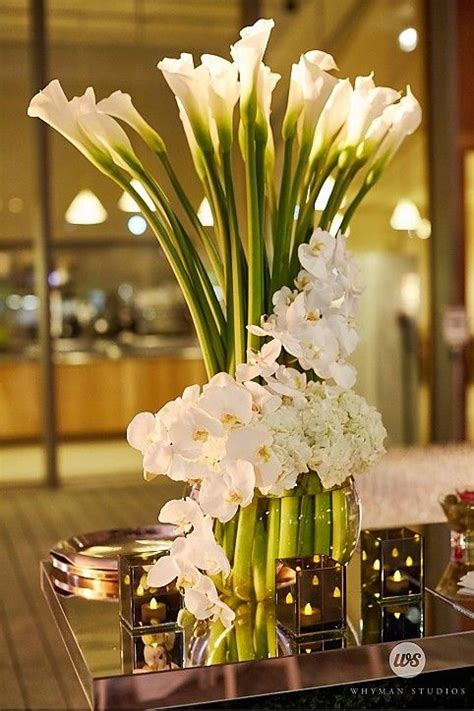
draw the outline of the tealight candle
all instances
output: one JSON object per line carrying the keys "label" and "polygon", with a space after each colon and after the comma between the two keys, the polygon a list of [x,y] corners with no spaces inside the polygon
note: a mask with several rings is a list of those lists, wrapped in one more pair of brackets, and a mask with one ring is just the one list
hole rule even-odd
{"label": "tealight candle", "polygon": [[312,607],[311,603],[308,602],[302,609],[300,614],[301,626],[305,628],[314,625],[318,624],[321,620],[321,612],[318,608]]}
{"label": "tealight candle", "polygon": [[389,575],[386,580],[386,587],[389,592],[395,595],[402,595],[408,591],[409,587],[409,581],[406,575],[403,574],[400,570],[396,570],[393,575]]}
{"label": "tealight candle", "polygon": [[166,621],[166,607],[163,602],[159,602],[154,598],[152,598],[149,603],[145,603],[141,605],[141,620],[144,625],[151,624],[159,624]]}

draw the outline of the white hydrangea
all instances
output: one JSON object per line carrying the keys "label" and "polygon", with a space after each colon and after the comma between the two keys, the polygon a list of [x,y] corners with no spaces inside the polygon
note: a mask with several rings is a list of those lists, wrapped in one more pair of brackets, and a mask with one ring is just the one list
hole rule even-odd
{"label": "white hydrangea", "polygon": [[336,386],[313,382],[308,384],[307,391],[308,406],[301,411],[301,418],[306,440],[312,451],[309,466],[317,472],[324,488],[330,488],[343,483],[348,477],[367,471],[380,457],[385,451],[383,443],[387,433],[382,423],[380,413],[363,398],[355,393]]}
{"label": "white hydrangea", "polygon": [[272,435],[272,443],[271,448],[281,465],[281,473],[272,486],[262,490],[262,493],[269,493],[275,495],[281,495],[286,489],[290,489],[296,486],[298,475],[308,471],[308,464],[312,451],[308,443],[303,430],[300,412],[294,405],[281,405],[277,410],[264,418],[264,424],[270,431]]}

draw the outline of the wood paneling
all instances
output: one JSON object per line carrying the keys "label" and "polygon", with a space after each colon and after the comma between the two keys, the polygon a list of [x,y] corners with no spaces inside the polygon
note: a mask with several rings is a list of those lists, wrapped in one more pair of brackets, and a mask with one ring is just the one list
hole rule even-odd
{"label": "wood paneling", "polygon": [[[201,360],[178,358],[127,358],[118,360],[92,360],[86,363],[71,364],[61,363],[56,366],[56,375],[58,402],[58,427],[60,436],[80,436],[122,434],[130,420],[137,412],[145,410],[156,411],[166,402],[178,396],[188,384],[205,382],[205,370]],[[38,437],[41,432],[39,378],[39,363],[17,361],[0,364],[0,439],[6,440],[11,439]]]}

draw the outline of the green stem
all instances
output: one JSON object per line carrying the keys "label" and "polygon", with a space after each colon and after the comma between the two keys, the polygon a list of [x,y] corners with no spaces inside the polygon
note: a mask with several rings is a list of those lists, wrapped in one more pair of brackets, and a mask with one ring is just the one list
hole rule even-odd
{"label": "green stem", "polygon": [[297,554],[301,556],[314,554],[314,496],[310,494],[304,494],[301,500],[301,512],[299,524]]}
{"label": "green stem", "polygon": [[246,338],[245,327],[246,323],[245,292],[243,269],[243,261],[244,257],[240,238],[232,175],[231,157],[230,152],[226,152],[222,155],[226,197],[229,214],[232,287],[233,322],[233,337],[235,356],[235,366],[245,361],[245,342]]}
{"label": "green stem", "polygon": [[221,287],[224,288],[224,280],[223,267],[219,255],[207,229],[201,223],[174,170],[166,152],[156,152],[163,165],[177,196],[179,199],[189,219],[200,238],[206,250],[212,268]]}
{"label": "green stem", "polygon": [[232,567],[233,564],[235,547],[237,531],[238,519],[238,513],[232,519],[225,524],[224,528],[224,532],[223,545],[224,551]]}
{"label": "green stem", "polygon": [[219,619],[214,622],[212,624],[211,622],[208,643],[208,656],[206,664],[208,665],[221,664],[226,662],[227,650],[227,630]]}
{"label": "green stem", "polygon": [[236,642],[239,661],[250,661],[255,659],[255,650],[253,644],[252,611],[250,604],[240,605],[237,611],[234,625],[236,636]]}
{"label": "green stem", "polygon": [[365,196],[370,190],[377,181],[381,175],[374,175],[373,180],[366,179],[366,180],[346,210],[342,223],[340,228],[343,233],[346,231],[347,227],[350,222],[355,211]]}
{"label": "green stem", "polygon": [[263,515],[259,515],[256,521],[252,564],[255,595],[257,601],[261,602],[267,599],[266,582],[266,564],[267,538],[263,519]]}
{"label": "green stem", "polygon": [[252,553],[257,511],[257,499],[256,498],[246,507],[240,509],[234,557],[233,574],[233,589],[236,596],[242,600],[248,600],[252,599],[253,588],[252,571]]}
{"label": "green stem", "polygon": [[266,616],[267,614],[267,606],[262,602],[258,602],[256,606],[255,615],[254,646],[257,659],[264,659],[268,658],[267,626]]}
{"label": "green stem", "polygon": [[227,653],[227,657],[226,661],[230,663],[238,661],[238,652],[236,640],[236,636],[235,627],[233,626],[228,632]]}
{"label": "green stem", "polygon": [[270,291],[272,295],[281,285],[281,273],[284,237],[284,228],[286,224],[291,184],[291,174],[292,156],[294,140],[294,135],[293,135],[285,141],[283,165],[280,188],[280,192],[274,237],[274,254],[272,270],[272,278]]}
{"label": "green stem", "polygon": [[314,553],[329,555],[331,546],[332,511],[331,498],[331,493],[326,491],[316,495],[315,500],[315,506]]}
{"label": "green stem", "polygon": [[276,561],[278,557],[279,538],[280,528],[280,517],[281,499],[275,498],[271,498],[268,502],[269,511],[268,518],[267,543],[266,568],[266,591],[268,599],[273,599],[275,588],[276,566]]}
{"label": "green stem", "polygon": [[214,345],[218,342],[215,334],[211,335],[210,329],[211,325],[210,316],[204,316],[202,300],[198,298],[194,286],[176,249],[172,242],[165,226],[154,214],[140,195],[131,187],[129,183],[117,169],[109,174],[123,189],[130,193],[142,211],[159,241],[164,252],[171,266],[184,295],[194,321],[206,368],[209,377],[222,370],[221,362],[215,352]]}
{"label": "green stem", "polygon": [[[247,200],[248,253],[249,268],[248,289],[248,324],[253,325],[259,325],[263,306],[263,245],[260,228],[259,201],[256,161],[255,136],[255,122],[251,120],[246,123],[244,128],[246,155],[245,167]],[[248,348],[258,348],[259,337],[248,333]]]}
{"label": "green stem", "polygon": [[332,511],[333,515],[332,536],[332,557],[341,564],[345,562],[349,541],[347,500],[343,489],[335,489],[332,493]]}
{"label": "green stem", "polygon": [[299,496],[286,496],[281,499],[280,528],[280,536],[278,554],[278,558],[287,558],[296,556],[297,546],[298,527],[299,517]]}

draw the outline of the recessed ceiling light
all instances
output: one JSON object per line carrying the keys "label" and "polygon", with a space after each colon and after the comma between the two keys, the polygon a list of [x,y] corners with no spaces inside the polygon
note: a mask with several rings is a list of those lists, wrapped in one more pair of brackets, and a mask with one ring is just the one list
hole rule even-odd
{"label": "recessed ceiling light", "polygon": [[400,32],[398,39],[399,46],[402,51],[408,53],[413,51],[416,49],[418,42],[418,34],[417,30],[413,27],[409,27]]}

